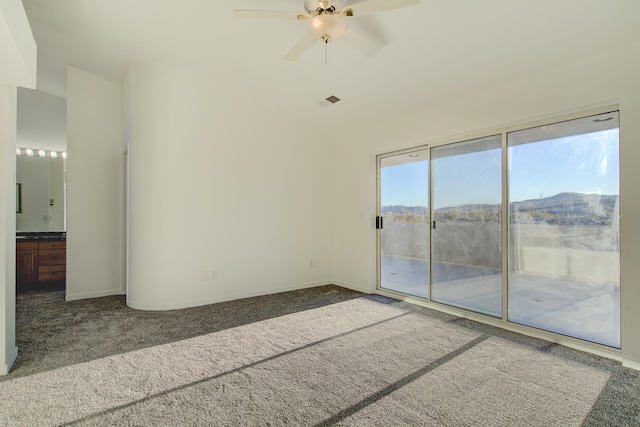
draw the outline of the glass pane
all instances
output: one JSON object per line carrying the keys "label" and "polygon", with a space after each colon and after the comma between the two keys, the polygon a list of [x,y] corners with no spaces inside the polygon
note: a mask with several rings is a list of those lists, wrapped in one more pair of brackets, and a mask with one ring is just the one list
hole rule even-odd
{"label": "glass pane", "polygon": [[381,158],[379,174],[380,186],[380,214],[383,219],[383,228],[380,233],[380,287],[420,297],[428,298],[428,244],[429,240],[428,197],[428,150],[423,150]]}
{"label": "glass pane", "polygon": [[609,113],[512,133],[508,134],[509,182],[509,244],[508,297],[510,321],[614,347],[620,347],[619,188],[618,113]]}
{"label": "glass pane", "polygon": [[432,231],[432,300],[498,317],[502,315],[501,236],[502,164],[501,135],[439,147],[432,149],[432,195],[434,227]]}

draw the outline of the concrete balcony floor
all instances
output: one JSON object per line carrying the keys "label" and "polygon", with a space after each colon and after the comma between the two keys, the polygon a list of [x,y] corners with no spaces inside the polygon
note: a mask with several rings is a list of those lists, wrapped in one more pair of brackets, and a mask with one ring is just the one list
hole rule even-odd
{"label": "concrete balcony floor", "polygon": [[[617,348],[620,348],[620,287],[616,284],[590,282],[515,272],[510,272],[508,278],[508,321],[545,330]],[[466,266],[435,262],[433,269],[432,300],[441,303],[501,318],[502,314],[502,279],[500,269]],[[430,298],[428,285],[429,269],[427,260],[384,255],[381,264],[381,278],[382,288],[424,298]]]}

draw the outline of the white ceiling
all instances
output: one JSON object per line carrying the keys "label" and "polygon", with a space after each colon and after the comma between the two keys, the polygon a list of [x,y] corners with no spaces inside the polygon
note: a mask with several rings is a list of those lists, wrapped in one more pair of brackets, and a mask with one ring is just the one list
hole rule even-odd
{"label": "white ceiling", "polygon": [[[640,41],[640,0],[423,0],[419,6],[390,11],[349,21],[356,30],[371,34],[386,46],[375,56],[367,59],[344,40],[338,39],[328,45],[329,64],[325,65],[324,46],[317,42],[294,63],[281,60],[306,30],[306,22],[298,21],[233,19],[233,9],[264,9],[303,12],[304,0],[22,0],[38,46],[39,62],[38,88],[61,96],[65,91],[65,72],[67,64],[115,82],[123,83],[128,64],[136,62],[162,62],[198,70],[233,90],[245,102],[277,120],[302,124],[308,127],[347,126],[431,106],[481,90],[559,67],[564,64]],[[337,95],[343,101],[323,108],[319,102],[330,95]]]}

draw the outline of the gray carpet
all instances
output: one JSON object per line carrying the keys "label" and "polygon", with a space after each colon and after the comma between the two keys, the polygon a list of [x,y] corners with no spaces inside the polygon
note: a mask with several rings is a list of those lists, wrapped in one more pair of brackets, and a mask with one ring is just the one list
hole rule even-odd
{"label": "gray carpet", "polygon": [[31,293],[17,296],[17,335],[20,354],[10,375],[0,378],[0,425],[15,426],[80,425],[110,425],[161,426],[168,425],[277,426],[281,425],[308,426],[339,425],[374,426],[406,425],[437,426],[640,426],[640,375],[612,361],[383,297],[365,295],[333,286],[317,288],[168,312],[143,312],[126,307],[123,296],[63,303],[63,293]]}

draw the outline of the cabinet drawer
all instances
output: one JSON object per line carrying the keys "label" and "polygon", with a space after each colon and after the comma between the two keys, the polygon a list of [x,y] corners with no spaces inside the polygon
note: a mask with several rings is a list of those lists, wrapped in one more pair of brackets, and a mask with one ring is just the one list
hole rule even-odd
{"label": "cabinet drawer", "polygon": [[43,250],[39,251],[39,266],[60,265],[66,265],[66,250],[57,250]]}
{"label": "cabinet drawer", "polygon": [[46,241],[39,241],[38,244],[38,248],[41,252],[43,250],[60,249],[65,249],[66,247],[66,241],[54,241],[48,240]]}
{"label": "cabinet drawer", "polygon": [[65,266],[40,266],[38,270],[38,281],[43,282],[60,281],[65,279]]}
{"label": "cabinet drawer", "polygon": [[37,250],[38,248],[38,242],[34,241],[28,242],[22,242],[18,241],[16,245],[17,251],[28,251]]}

